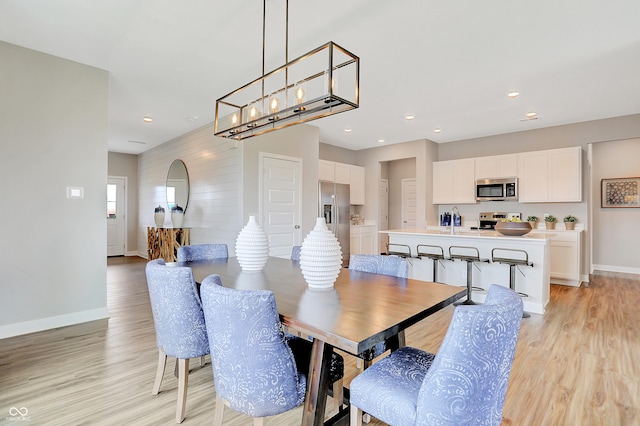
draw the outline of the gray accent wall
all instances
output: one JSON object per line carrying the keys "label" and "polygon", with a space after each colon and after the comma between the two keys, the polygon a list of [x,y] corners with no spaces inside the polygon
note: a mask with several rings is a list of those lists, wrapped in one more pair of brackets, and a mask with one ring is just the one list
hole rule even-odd
{"label": "gray accent wall", "polygon": [[[2,243],[0,247],[0,338],[33,332],[107,317],[106,286],[106,216],[108,84],[110,75],[105,71],[0,41],[0,181],[4,182],[0,220],[3,225]],[[67,199],[67,187],[83,188],[84,199]]]}
{"label": "gray accent wall", "polygon": [[126,203],[127,208],[125,213],[127,228],[125,233],[127,255],[137,255],[138,206],[138,155],[108,152],[108,175],[111,177],[127,177],[127,185],[126,192],[127,196]]}
{"label": "gray accent wall", "polygon": [[592,144],[592,200],[591,219],[593,246],[592,261],[594,265],[591,269],[640,274],[640,208],[601,208],[601,179],[606,178],[640,177],[640,138],[624,140],[596,143]]}

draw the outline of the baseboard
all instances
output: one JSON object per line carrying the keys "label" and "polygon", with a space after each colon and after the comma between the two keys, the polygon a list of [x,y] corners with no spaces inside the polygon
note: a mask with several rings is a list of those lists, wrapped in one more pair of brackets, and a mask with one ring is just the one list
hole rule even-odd
{"label": "baseboard", "polygon": [[632,274],[640,274],[640,268],[624,267],[611,265],[593,264],[592,267],[592,273],[596,270],[602,271],[613,272],[625,273]]}
{"label": "baseboard", "polygon": [[109,318],[108,309],[106,307],[102,308],[51,317],[0,326],[0,339],[12,337],[66,326],[92,321],[96,320]]}
{"label": "baseboard", "polygon": [[148,255],[146,251],[145,252],[141,252],[137,251],[139,252],[134,252],[134,254],[132,255],[140,257],[144,259],[148,259]]}

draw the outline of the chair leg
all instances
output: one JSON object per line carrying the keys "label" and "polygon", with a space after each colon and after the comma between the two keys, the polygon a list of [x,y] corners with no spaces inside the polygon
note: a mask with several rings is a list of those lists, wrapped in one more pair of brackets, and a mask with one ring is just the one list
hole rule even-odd
{"label": "chair leg", "polygon": [[224,413],[225,405],[222,399],[216,396],[215,412],[213,425],[216,426],[222,426],[223,415]]}
{"label": "chair leg", "polygon": [[266,424],[265,417],[254,417],[254,426],[263,426]]}
{"label": "chair leg", "polygon": [[176,423],[181,423],[184,419],[184,415],[186,404],[189,369],[189,359],[178,359],[179,370],[178,383],[178,395],[176,417]]}
{"label": "chair leg", "polygon": [[204,355],[200,357],[200,366],[203,367],[206,365],[206,361],[205,357],[207,356]]}
{"label": "chair leg", "polygon": [[338,412],[342,406],[344,401],[344,397],[343,378],[334,382],[333,387],[333,395],[334,407],[334,411]]}
{"label": "chair leg", "polygon": [[362,426],[362,411],[358,408],[355,405],[351,404],[350,411],[350,426]]}
{"label": "chair leg", "polygon": [[358,369],[362,368],[362,359],[360,358],[356,358],[356,368]]}
{"label": "chair leg", "polygon": [[152,395],[158,395],[159,391],[163,378],[166,364],[167,357],[165,353],[160,349],[159,350],[158,362],[157,367],[156,376],[152,392]]}

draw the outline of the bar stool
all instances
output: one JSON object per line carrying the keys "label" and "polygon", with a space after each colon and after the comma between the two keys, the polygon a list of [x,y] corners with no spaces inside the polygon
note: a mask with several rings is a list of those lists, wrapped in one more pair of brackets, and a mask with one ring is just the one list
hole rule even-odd
{"label": "bar stool", "polygon": [[447,259],[444,255],[443,248],[439,246],[423,244],[419,244],[416,248],[418,258],[423,258],[423,257],[431,259],[433,263],[433,281],[438,283],[438,264],[443,260]]}
{"label": "bar stool", "polygon": [[[386,255],[394,255],[399,256],[405,258],[412,257],[410,245],[391,243],[386,243]],[[393,246],[393,251],[392,249]]]}
{"label": "bar stool", "polygon": [[[455,302],[454,305],[477,305],[471,298],[473,289],[480,290],[485,290],[482,288],[472,286],[472,266],[477,262],[489,263],[489,259],[480,258],[479,251],[476,247],[464,246],[449,246],[449,260],[459,259],[467,263],[467,271],[466,275],[467,287],[467,299],[462,302]],[[459,251],[456,253],[453,251]]]}
{"label": "bar stool", "polygon": [[[494,263],[508,264],[510,267],[510,273],[509,286],[512,290],[517,292],[522,297],[529,297],[528,294],[516,291],[515,286],[516,276],[515,272],[517,268],[524,277],[524,273],[517,267],[522,266],[526,266],[533,267],[533,263],[528,260],[528,253],[524,250],[518,249],[492,248],[491,261]],[[499,257],[494,254],[497,251],[504,256],[507,256],[509,252],[515,256],[522,255],[519,257]],[[529,318],[531,315],[527,312],[523,312],[522,318]]]}

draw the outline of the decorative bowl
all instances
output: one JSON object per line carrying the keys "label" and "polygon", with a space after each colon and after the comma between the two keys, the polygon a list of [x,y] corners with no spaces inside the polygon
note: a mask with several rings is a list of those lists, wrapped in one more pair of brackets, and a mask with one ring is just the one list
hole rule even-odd
{"label": "decorative bowl", "polygon": [[527,222],[498,222],[495,227],[495,230],[501,234],[508,236],[521,236],[529,233],[532,229],[531,225]]}

